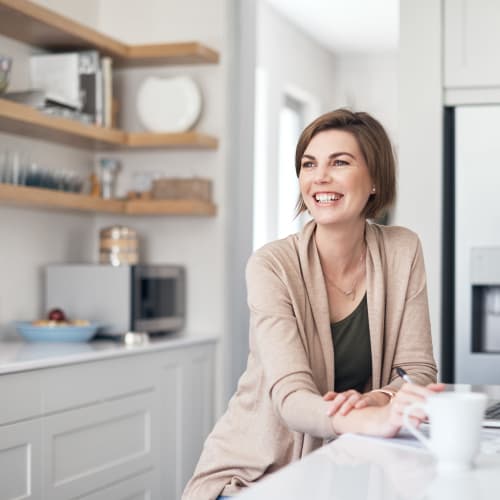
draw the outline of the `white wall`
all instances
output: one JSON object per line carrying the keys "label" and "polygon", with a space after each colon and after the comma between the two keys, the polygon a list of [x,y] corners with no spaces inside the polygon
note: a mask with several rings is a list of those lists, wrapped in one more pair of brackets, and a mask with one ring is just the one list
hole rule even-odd
{"label": "white wall", "polygon": [[395,147],[398,141],[398,52],[389,53],[369,54],[337,54],[335,58],[335,107],[348,107],[356,111],[363,111],[368,112],[378,119],[386,129]]}
{"label": "white wall", "polygon": [[100,0],[32,0],[33,2],[41,6],[57,12],[62,15],[76,20],[80,23],[96,29],[100,4]]}
{"label": "white wall", "polygon": [[[279,125],[280,111],[287,94],[306,103],[305,125],[320,114],[332,109],[334,103],[336,79],[334,55],[282,16],[264,0],[260,0],[258,4],[257,19],[257,67],[265,104],[260,111],[261,115],[257,123],[256,135],[260,138],[261,151],[257,150],[259,164],[256,168],[262,168],[264,174],[261,183],[267,183],[266,211],[267,227],[261,232],[266,235],[263,242],[276,239],[278,219],[277,208],[279,149]],[[294,164],[290,165],[290,176],[296,180]]]}
{"label": "white wall", "polygon": [[[442,144],[443,138],[442,125],[442,50],[441,46],[442,28],[441,2],[433,0],[423,0],[417,3],[412,0],[400,0],[399,110],[399,191],[395,217],[395,223],[408,226],[419,234],[422,242],[427,273],[428,288],[435,355],[438,362],[440,354],[441,291],[442,215]],[[425,36],[422,36],[422,26],[425,26]]]}

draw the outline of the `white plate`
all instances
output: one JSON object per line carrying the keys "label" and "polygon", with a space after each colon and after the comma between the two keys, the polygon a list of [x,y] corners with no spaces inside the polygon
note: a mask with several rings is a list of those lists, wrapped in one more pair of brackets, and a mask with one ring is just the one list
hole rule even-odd
{"label": "white plate", "polygon": [[196,83],[190,78],[186,76],[178,76],[180,77],[166,78],[150,77],[144,80],[139,89],[137,97],[137,109],[140,120],[146,129],[153,132],[183,132],[189,130],[196,122],[200,115],[202,104],[202,98],[200,90]]}

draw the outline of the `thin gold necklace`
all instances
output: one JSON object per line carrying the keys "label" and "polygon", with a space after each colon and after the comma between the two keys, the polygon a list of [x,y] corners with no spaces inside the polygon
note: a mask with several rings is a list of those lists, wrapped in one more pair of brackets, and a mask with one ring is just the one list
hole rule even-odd
{"label": "thin gold necklace", "polygon": [[337,285],[331,280],[325,272],[326,279],[328,283],[340,292],[346,297],[351,296],[351,300],[354,301],[356,294],[356,286],[360,275],[360,271],[362,266],[363,258],[366,252],[366,246],[361,253],[356,274],[350,289],[349,290],[345,290],[341,288]]}

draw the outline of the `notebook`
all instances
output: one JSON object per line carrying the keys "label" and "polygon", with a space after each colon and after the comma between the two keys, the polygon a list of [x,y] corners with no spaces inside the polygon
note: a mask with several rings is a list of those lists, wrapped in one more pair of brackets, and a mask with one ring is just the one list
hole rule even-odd
{"label": "notebook", "polygon": [[483,422],[483,427],[491,427],[500,428],[500,401],[496,400],[489,400],[485,413],[485,416]]}

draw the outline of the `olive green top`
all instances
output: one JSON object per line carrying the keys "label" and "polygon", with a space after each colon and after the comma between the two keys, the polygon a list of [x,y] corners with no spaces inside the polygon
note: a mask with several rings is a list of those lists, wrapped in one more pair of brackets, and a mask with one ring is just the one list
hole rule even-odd
{"label": "olive green top", "polygon": [[367,300],[366,293],[355,310],[342,320],[331,324],[332,337],[334,348],[334,365],[335,375],[334,391],[339,392],[354,389],[360,392],[364,392],[372,370],[370,336],[368,318]]}

